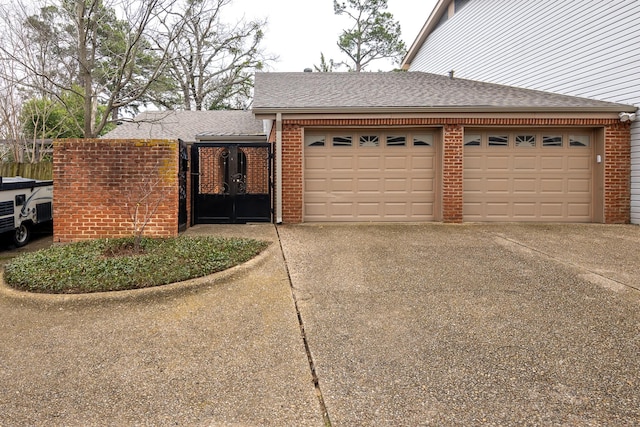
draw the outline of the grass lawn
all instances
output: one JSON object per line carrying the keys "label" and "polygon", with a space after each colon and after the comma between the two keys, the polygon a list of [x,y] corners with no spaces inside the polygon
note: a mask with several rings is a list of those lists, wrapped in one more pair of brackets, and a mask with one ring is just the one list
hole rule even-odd
{"label": "grass lawn", "polygon": [[26,253],[11,260],[5,267],[5,282],[13,288],[30,292],[63,294],[114,291],[152,287],[200,277],[224,270],[247,261],[256,256],[268,246],[267,242],[239,238],[191,237],[180,236],[176,238],[160,239],[142,238],[139,249],[135,247],[133,238],[115,239],[101,239],[57,246],[31,253]]}

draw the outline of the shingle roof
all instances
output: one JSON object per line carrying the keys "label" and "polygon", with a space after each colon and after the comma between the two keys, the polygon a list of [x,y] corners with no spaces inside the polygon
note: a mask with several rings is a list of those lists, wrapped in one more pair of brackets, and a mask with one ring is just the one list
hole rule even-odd
{"label": "shingle roof", "polygon": [[124,122],[102,138],[117,139],[181,139],[187,142],[196,142],[196,135],[202,134],[224,136],[247,136],[264,135],[263,124],[261,120],[257,120],[251,112],[247,111],[165,111],[161,112],[144,112],[135,117],[133,122]]}
{"label": "shingle roof", "polygon": [[635,107],[627,105],[537,91],[420,72],[383,72],[377,73],[256,73],[253,112],[269,114],[279,111],[300,112],[324,112],[423,111],[427,112],[440,111],[515,112],[538,111],[612,112],[635,111]]}

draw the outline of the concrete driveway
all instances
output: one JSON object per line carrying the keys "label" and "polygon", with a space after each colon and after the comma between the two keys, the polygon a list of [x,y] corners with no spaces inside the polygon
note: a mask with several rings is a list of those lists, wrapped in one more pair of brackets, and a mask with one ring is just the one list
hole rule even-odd
{"label": "concrete driveway", "polygon": [[322,420],[287,276],[274,225],[217,227],[194,227],[187,232],[192,235],[204,234],[248,236],[274,242],[261,256],[236,269],[189,282],[152,289],[75,296],[26,294],[0,288],[0,426],[294,426],[320,426]]}
{"label": "concrete driveway", "polygon": [[259,225],[193,227],[188,234],[254,237],[274,242],[262,256],[235,270],[186,283],[146,290],[85,296],[39,296],[19,294],[0,287],[0,426],[328,426],[503,425],[640,426],[640,230],[637,226],[569,225],[317,225],[283,226]]}
{"label": "concrete driveway", "polygon": [[556,425],[579,426],[640,425],[640,227],[589,225],[423,225],[308,225],[279,227],[279,233],[328,418],[334,426],[459,425]]}

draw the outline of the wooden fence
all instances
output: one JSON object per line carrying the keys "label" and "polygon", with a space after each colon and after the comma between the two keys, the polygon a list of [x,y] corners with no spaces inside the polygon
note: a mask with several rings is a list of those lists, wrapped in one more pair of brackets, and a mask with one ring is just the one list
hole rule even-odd
{"label": "wooden fence", "polygon": [[20,177],[42,180],[49,180],[53,179],[53,171],[52,162],[28,163],[0,162],[0,176],[6,177],[22,176]]}

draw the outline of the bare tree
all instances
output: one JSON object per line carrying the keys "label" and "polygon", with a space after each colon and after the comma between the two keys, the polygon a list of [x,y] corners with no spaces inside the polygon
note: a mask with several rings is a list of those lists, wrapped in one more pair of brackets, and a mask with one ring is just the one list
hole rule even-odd
{"label": "bare tree", "polygon": [[181,37],[174,39],[172,47],[173,59],[170,64],[169,71],[172,77],[179,86],[184,109],[189,110],[217,109],[246,106],[250,98],[253,85],[252,74],[257,69],[262,69],[266,62],[275,59],[266,56],[260,48],[266,21],[258,20],[247,22],[242,20],[233,25],[226,24],[222,19],[223,8],[229,4],[232,0],[186,0],[184,15],[185,23]]}
{"label": "bare tree", "polygon": [[167,171],[157,162],[155,165],[145,165],[141,171],[141,177],[130,185],[124,194],[125,204],[130,219],[134,241],[134,252],[141,252],[141,243],[146,228],[149,224],[154,219],[159,208],[166,198],[167,193],[165,176]]}
{"label": "bare tree", "polygon": [[[21,101],[18,95],[16,86],[10,81],[0,79],[0,139],[4,140],[3,147],[3,160],[10,160],[6,157],[10,156],[17,161],[21,161],[22,154],[21,145],[21,129],[19,117],[20,115]],[[0,64],[0,66],[5,66],[8,64]]]}
{"label": "bare tree", "polygon": [[[24,133],[23,99],[18,86],[13,80],[8,80],[0,77],[0,138],[3,142],[0,148],[0,160],[5,161],[12,161],[20,163],[36,163],[42,161],[49,151],[51,143],[47,138],[35,132],[29,136]],[[0,62],[0,75],[12,74],[12,63]],[[37,117],[45,117],[52,112],[45,109]],[[35,130],[43,124],[39,123],[32,123]]]}
{"label": "bare tree", "polygon": [[[84,137],[96,137],[113,118],[112,112],[133,105],[143,100],[148,90],[165,70],[169,60],[169,49],[182,30],[184,20],[175,10],[177,0],[147,0],[143,2],[129,2],[118,0],[55,0],[51,3],[39,2],[37,11],[22,0],[18,0],[0,10],[4,38],[0,44],[0,61],[10,61],[17,65],[13,76],[7,76],[30,90],[37,96],[45,95],[64,103],[64,94],[74,93],[83,99],[82,126]],[[98,105],[104,106],[104,114],[98,115]]]}
{"label": "bare tree", "polygon": [[[35,132],[30,135],[25,135],[23,131],[24,126],[23,107],[26,98],[32,93],[27,88],[31,86],[40,86],[25,71],[24,64],[14,60],[12,56],[3,56],[0,61],[0,136],[8,148],[3,159],[23,163],[35,163],[41,161],[46,151],[42,149],[44,137]],[[29,32],[30,25],[20,26],[15,26],[14,17],[20,12],[28,12],[23,4],[16,4],[11,11],[1,10],[4,19],[0,19],[0,34],[2,34],[2,45],[5,50],[13,52],[23,52],[24,61],[29,67],[43,71],[48,70],[47,74],[52,74],[52,69],[47,67],[51,61],[50,54],[50,46],[45,43],[35,46],[30,50],[26,51],[27,41],[32,36]],[[40,119],[46,116],[51,112],[44,108],[39,115]],[[36,130],[40,127],[41,123],[37,122],[32,125]],[[47,18],[46,8],[43,12],[43,18]],[[52,32],[51,39],[55,39],[55,32]],[[33,21],[33,25],[38,25],[39,21]],[[46,78],[39,81],[46,84]]]}

